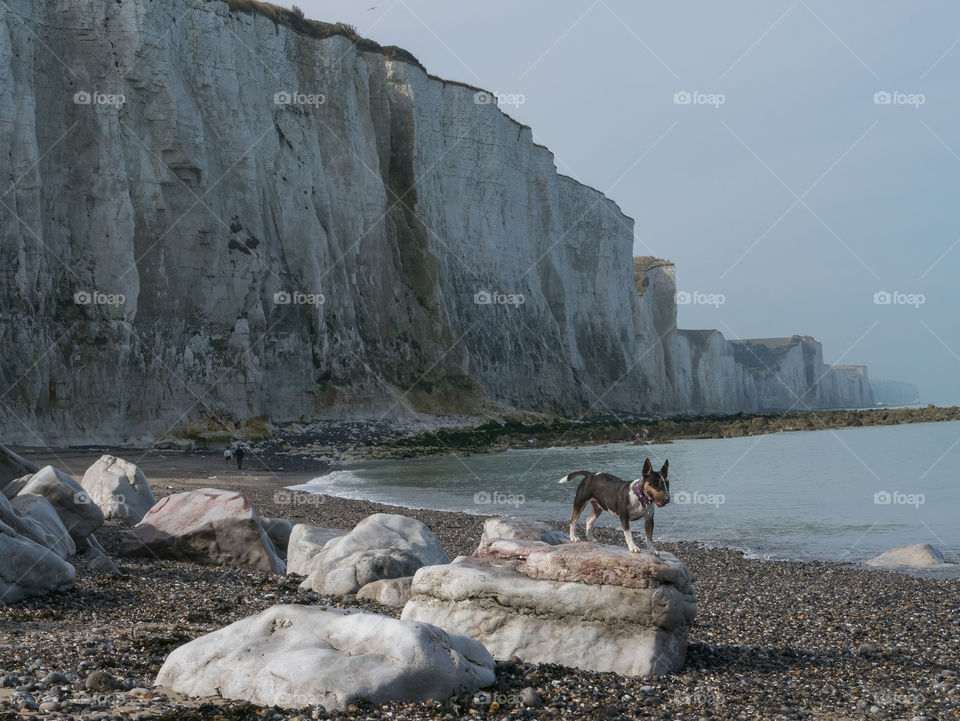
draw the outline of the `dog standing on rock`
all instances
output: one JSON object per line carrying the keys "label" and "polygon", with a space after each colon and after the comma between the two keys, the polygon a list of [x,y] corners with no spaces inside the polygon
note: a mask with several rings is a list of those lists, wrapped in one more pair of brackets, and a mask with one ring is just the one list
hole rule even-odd
{"label": "dog standing on rock", "polygon": [[559,482],[565,483],[578,476],[584,476],[577,489],[570,522],[569,533],[571,542],[577,542],[576,524],[588,502],[592,505],[592,512],[586,523],[586,540],[593,541],[593,526],[603,512],[609,513],[620,520],[627,546],[632,553],[639,553],[640,549],[635,545],[630,528],[630,522],[641,518],[645,519],[645,533],[647,546],[655,555],[660,556],[653,542],[654,516],[655,508],[664,506],[670,502],[668,468],[669,460],[665,461],[660,471],[654,471],[648,457],[643,466],[640,478],[628,482],[609,474],[584,471],[575,471],[563,477]]}

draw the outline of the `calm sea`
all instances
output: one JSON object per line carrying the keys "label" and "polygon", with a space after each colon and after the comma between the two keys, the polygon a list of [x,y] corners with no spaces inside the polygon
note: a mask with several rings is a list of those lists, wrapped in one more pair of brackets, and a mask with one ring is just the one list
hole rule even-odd
{"label": "calm sea", "polygon": [[[672,502],[656,513],[656,539],[697,541],[709,546],[732,547],[763,558],[860,562],[894,546],[926,542],[940,548],[948,562],[960,562],[960,422],[781,433],[732,439],[687,440],[647,446],[620,444],[574,448],[543,448],[467,456],[368,462],[320,477],[295,489],[404,506],[549,520],[568,520],[575,486],[557,484],[560,477],[574,470],[606,471],[627,480],[639,476],[644,459],[650,457],[656,468],[669,458]],[[960,576],[960,565],[939,573]],[[601,524],[617,528],[615,520],[606,517]],[[639,543],[643,523],[634,526]]]}

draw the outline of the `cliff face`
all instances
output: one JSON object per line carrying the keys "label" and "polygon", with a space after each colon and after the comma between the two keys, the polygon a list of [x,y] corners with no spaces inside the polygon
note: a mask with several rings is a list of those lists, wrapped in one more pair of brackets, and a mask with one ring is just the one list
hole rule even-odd
{"label": "cliff face", "polygon": [[871,379],[870,384],[876,403],[887,405],[903,405],[919,402],[920,394],[917,386],[911,383],[881,379]]}
{"label": "cliff face", "polygon": [[[145,441],[228,421],[519,409],[569,413],[615,409],[726,410],[753,408],[761,396],[737,373],[732,354],[716,339],[703,351],[675,329],[675,306],[638,298],[630,272],[633,223],[604,195],[556,173],[551,152],[532,142],[531,131],[475,97],[475,89],[430,77],[417,65],[358,49],[345,38],[311,39],[261,16],[231,12],[225,3],[148,0],[118,2],[9,0],[0,10],[0,406],[0,428],[6,441],[28,443]],[[661,279],[649,297],[662,297]]]}
{"label": "cliff face", "polygon": [[641,343],[648,344],[649,366],[644,368],[662,391],[651,407],[670,411],[679,409],[701,413],[725,413],[741,411],[771,411],[870,406],[873,402],[866,366],[829,367],[823,361],[821,344],[806,336],[730,342],[717,330],[683,330],[676,327],[676,276],[673,264],[647,259],[635,269],[640,301],[641,327],[655,329],[655,334],[641,335]]}

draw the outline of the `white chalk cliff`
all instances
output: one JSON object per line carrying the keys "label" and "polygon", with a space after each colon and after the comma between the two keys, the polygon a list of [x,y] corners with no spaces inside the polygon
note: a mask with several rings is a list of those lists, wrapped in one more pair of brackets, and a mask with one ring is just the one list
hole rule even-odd
{"label": "white chalk cliff", "polygon": [[[728,342],[676,332],[663,344],[657,331],[676,309],[638,296],[631,266],[633,221],[599,192],[557,173],[551,152],[533,142],[531,131],[475,97],[476,89],[430,76],[410,57],[338,36],[317,39],[261,14],[234,11],[224,2],[125,0],[121,2],[8,0],[0,9],[0,429],[8,442],[144,441],[188,432],[191,425],[232,421],[519,409],[565,413],[654,410],[725,411],[793,404],[793,399],[738,366]],[[868,399],[824,382],[811,392],[806,365],[778,374],[813,406],[864,405]]]}

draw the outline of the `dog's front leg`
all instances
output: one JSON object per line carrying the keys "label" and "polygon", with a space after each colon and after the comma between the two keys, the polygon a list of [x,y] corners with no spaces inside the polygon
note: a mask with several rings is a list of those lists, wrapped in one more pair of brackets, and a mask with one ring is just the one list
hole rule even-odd
{"label": "dog's front leg", "polygon": [[634,542],[630,528],[629,519],[621,518],[621,523],[628,550],[633,553],[638,553],[641,551]]}
{"label": "dog's front leg", "polygon": [[659,552],[656,548],[653,541],[654,520],[653,517],[645,517],[645,534],[647,546],[655,555],[659,557]]}

